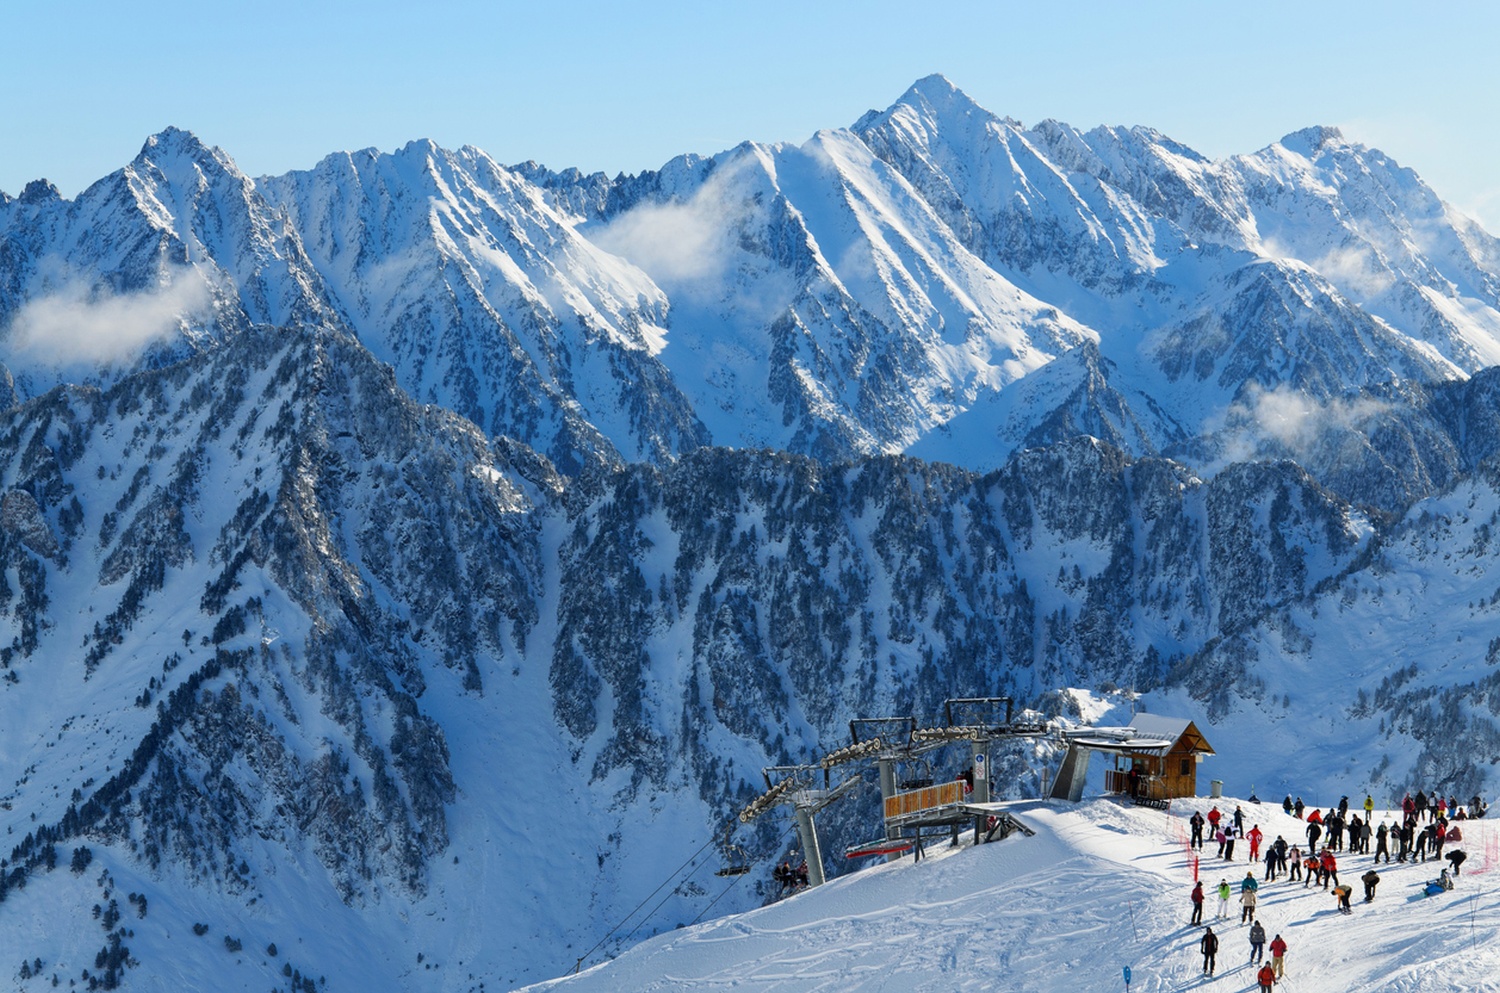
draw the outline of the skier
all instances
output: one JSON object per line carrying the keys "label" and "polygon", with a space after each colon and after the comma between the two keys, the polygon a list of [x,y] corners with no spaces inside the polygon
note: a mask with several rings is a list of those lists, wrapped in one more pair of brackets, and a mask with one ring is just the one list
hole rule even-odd
{"label": "skier", "polygon": [[1263,834],[1257,825],[1253,825],[1249,833],[1245,836],[1249,839],[1250,847],[1249,858],[1251,862],[1255,862],[1259,860],[1259,852],[1261,843],[1263,839]]}
{"label": "skier", "polygon": [[1204,959],[1203,972],[1213,977],[1215,967],[1215,958],[1219,942],[1217,938],[1212,931],[1211,927],[1207,927],[1200,944]]}
{"label": "skier", "polygon": [[1343,843],[1344,822],[1342,816],[1331,810],[1325,820],[1325,826],[1327,834],[1326,844],[1334,851],[1342,851]]}
{"label": "skier", "polygon": [[1260,993],[1271,993],[1275,979],[1275,973],[1270,964],[1263,964],[1256,975]]}
{"label": "skier", "polygon": [[1250,962],[1255,963],[1262,962],[1264,946],[1266,939],[1265,931],[1257,917],[1252,923],[1249,938],[1251,948],[1250,955]]}
{"label": "skier", "polygon": [[1194,849],[1201,849],[1203,844],[1203,829],[1205,822],[1201,812],[1195,811],[1189,822],[1191,829],[1191,834],[1190,847]]}
{"label": "skier", "polygon": [[1376,843],[1375,862],[1379,863],[1382,855],[1384,855],[1386,863],[1390,863],[1390,854],[1388,844],[1388,839],[1389,829],[1386,823],[1381,823],[1376,832]]}
{"label": "skier", "polygon": [[1303,818],[1304,804],[1300,795],[1296,800],[1294,806],[1294,814],[1296,818],[1301,819]]}
{"label": "skier", "polygon": [[1293,813],[1293,801],[1291,795],[1287,794],[1284,800],[1283,805],[1284,812],[1289,816]]}
{"label": "skier", "polygon": [[1287,850],[1286,859],[1290,869],[1288,876],[1288,881],[1295,881],[1302,878],[1302,858],[1299,847],[1294,845]]}
{"label": "skier", "polygon": [[1227,918],[1231,889],[1226,879],[1222,879],[1217,888],[1217,892],[1219,901],[1216,919],[1222,919]]}
{"label": "skier", "polygon": [[1460,874],[1461,865],[1466,860],[1467,856],[1465,851],[1461,849],[1456,849],[1448,853],[1446,858],[1452,866],[1453,876]]}
{"label": "skier", "polygon": [[1190,924],[1195,925],[1201,924],[1204,900],[1204,895],[1202,881],[1198,880],[1194,885],[1190,898],[1193,906]]}
{"label": "skier", "polygon": [[1363,804],[1366,816],[1364,820],[1368,823],[1373,812],[1374,806],[1373,796],[1367,794]]}
{"label": "skier", "polygon": [[1375,896],[1375,890],[1381,877],[1373,868],[1364,874],[1361,879],[1364,885],[1364,902],[1372,902]]}
{"label": "skier", "polygon": [[1207,817],[1208,822],[1212,831],[1216,832],[1218,828],[1223,815],[1218,810],[1216,805],[1211,807]]}
{"label": "skier", "polygon": [[1344,885],[1338,885],[1333,888],[1332,892],[1336,899],[1339,912],[1345,914],[1352,914],[1352,908],[1350,904],[1351,887]]}
{"label": "skier", "polygon": [[1309,820],[1306,831],[1309,847],[1309,851],[1315,851],[1317,846],[1318,841],[1322,833],[1322,827],[1318,822]]}
{"label": "skier", "polygon": [[1225,848],[1228,838],[1225,830],[1221,827],[1215,829],[1214,834],[1218,847],[1218,858],[1223,859],[1225,856]]}
{"label": "skier", "polygon": [[1325,848],[1320,861],[1323,878],[1321,883],[1326,890],[1330,879],[1335,886],[1339,885],[1336,860],[1331,850]]}
{"label": "skier", "polygon": [[1276,978],[1284,978],[1284,960],[1288,946],[1278,932],[1274,937],[1270,945],[1272,956],[1271,964]]}
{"label": "skier", "polygon": [[1245,834],[1243,823],[1244,817],[1243,812],[1239,805],[1236,805],[1233,816],[1233,836],[1242,838]]}
{"label": "skier", "polygon": [[1255,889],[1252,888],[1248,889],[1243,889],[1241,894],[1242,912],[1240,924],[1244,924],[1248,921],[1253,919],[1255,914],[1257,902],[1257,893]]}

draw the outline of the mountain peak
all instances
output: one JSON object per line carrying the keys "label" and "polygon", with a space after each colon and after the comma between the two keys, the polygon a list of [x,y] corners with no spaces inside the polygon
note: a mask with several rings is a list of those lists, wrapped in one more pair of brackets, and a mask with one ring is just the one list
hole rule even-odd
{"label": "mountain peak", "polygon": [[1329,126],[1311,126],[1284,136],[1280,142],[1283,147],[1296,153],[1311,157],[1328,145],[1341,145],[1345,143],[1343,135],[1337,127]]}
{"label": "mountain peak", "polygon": [[942,74],[934,73],[918,80],[909,88],[897,104],[921,101],[946,118],[956,113],[965,116],[978,115],[987,118],[995,116],[976,102]]}
{"label": "mountain peak", "polygon": [[61,199],[61,195],[55,186],[49,181],[45,179],[39,179],[28,182],[18,198],[19,202],[25,204],[36,204]]}
{"label": "mountain peak", "polygon": [[939,130],[964,119],[977,118],[985,121],[996,120],[1019,128],[1021,123],[1010,118],[1000,118],[980,105],[942,74],[934,73],[919,79],[911,85],[899,99],[883,112],[870,110],[854,124],[853,130],[860,134],[906,109],[925,118]]}
{"label": "mountain peak", "polygon": [[205,144],[192,132],[171,125],[147,138],[135,160],[136,165],[148,164],[161,168],[172,162],[190,164],[210,174],[224,174],[238,181],[245,178],[231,158],[221,149]]}
{"label": "mountain peak", "polygon": [[185,154],[194,156],[200,152],[207,151],[206,147],[192,132],[169,125],[161,131],[147,138],[138,157],[147,157],[150,153]]}

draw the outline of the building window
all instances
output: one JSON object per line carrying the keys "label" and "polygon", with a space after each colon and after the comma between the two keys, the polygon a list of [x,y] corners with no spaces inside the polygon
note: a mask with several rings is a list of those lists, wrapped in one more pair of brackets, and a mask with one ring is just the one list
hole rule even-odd
{"label": "building window", "polygon": [[1185,777],[1190,775],[1192,770],[1192,761],[1190,757],[1185,757],[1180,760],[1180,775]]}

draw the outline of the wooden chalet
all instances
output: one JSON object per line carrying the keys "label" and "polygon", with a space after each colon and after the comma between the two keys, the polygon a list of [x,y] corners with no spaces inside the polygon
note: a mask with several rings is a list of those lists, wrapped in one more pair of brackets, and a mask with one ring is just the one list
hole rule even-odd
{"label": "wooden chalet", "polygon": [[1144,802],[1164,805],[1173,798],[1197,796],[1197,765],[1205,756],[1214,754],[1214,750],[1191,720],[1138,713],[1127,726],[1112,728],[1085,728],[1068,735],[1069,750],[1051,791],[1052,798],[1081,800],[1089,759],[1095,751],[1111,756],[1112,767],[1105,770],[1104,787],[1106,793],[1123,794]]}

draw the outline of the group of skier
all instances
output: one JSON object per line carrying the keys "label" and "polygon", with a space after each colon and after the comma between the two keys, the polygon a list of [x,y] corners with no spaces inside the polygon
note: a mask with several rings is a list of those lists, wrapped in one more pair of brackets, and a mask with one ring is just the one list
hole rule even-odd
{"label": "group of skier", "polygon": [[[1271,990],[1273,983],[1285,975],[1285,956],[1289,946],[1278,932],[1270,942],[1271,961],[1266,962],[1263,957],[1266,944],[1266,932],[1259,920],[1254,918],[1250,929],[1251,951],[1250,963],[1260,965],[1256,978],[1262,992]],[[1205,931],[1200,941],[1200,950],[1203,955],[1203,973],[1211,977],[1216,973],[1216,957],[1220,941],[1210,925]]]}
{"label": "group of skier", "polygon": [[[1250,862],[1265,864],[1264,882],[1286,876],[1290,883],[1302,879],[1305,888],[1315,884],[1331,892],[1341,913],[1350,914],[1352,887],[1339,881],[1337,852],[1369,854],[1372,835],[1376,843],[1374,862],[1390,861],[1390,845],[1397,844],[1399,862],[1442,859],[1444,843],[1462,841],[1461,830],[1447,818],[1451,812],[1455,821],[1468,816],[1464,808],[1440,797],[1433,800],[1421,793],[1403,798],[1401,822],[1376,824],[1373,796],[1364,797],[1364,816],[1350,812],[1347,796],[1324,812],[1288,795],[1282,807],[1287,814],[1306,820],[1307,852],[1279,835],[1261,849],[1266,836],[1255,823],[1246,832],[1244,811],[1237,805],[1229,816],[1213,805],[1206,815],[1195,811],[1189,821],[1191,850],[1201,852],[1207,837],[1217,842],[1219,859],[1234,862],[1234,843],[1240,837],[1248,841]],[[1250,869],[1238,886],[1241,925],[1250,924],[1251,964],[1262,964],[1255,977],[1263,993],[1284,975],[1287,944],[1278,933],[1271,942],[1272,962],[1262,963],[1266,932],[1256,916],[1260,883]],[[1200,942],[1204,974],[1213,977],[1220,938],[1207,926]],[[1215,920],[1227,919],[1235,890],[1225,877],[1214,888],[1219,902]],[[1193,886],[1191,925],[1202,925],[1205,895],[1201,878]],[[1381,874],[1371,868],[1360,877],[1366,903],[1373,902]],[[1445,855],[1455,877],[1467,855],[1459,848]],[[1439,879],[1429,884],[1429,893],[1452,887],[1452,878],[1445,868]],[[1481,817],[1486,808],[1477,795],[1470,800],[1469,809]]]}
{"label": "group of skier", "polygon": [[802,861],[799,865],[793,866],[790,861],[782,861],[772,871],[773,880],[778,884],[780,896],[806,887],[809,883],[808,868],[806,861]]}

